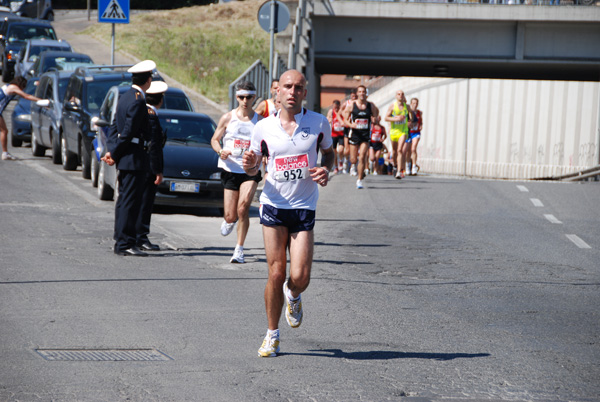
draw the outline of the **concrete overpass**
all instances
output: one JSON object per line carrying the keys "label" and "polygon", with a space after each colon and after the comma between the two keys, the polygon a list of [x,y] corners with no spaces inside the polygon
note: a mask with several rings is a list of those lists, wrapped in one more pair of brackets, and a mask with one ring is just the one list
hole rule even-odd
{"label": "concrete overpass", "polygon": [[[318,75],[323,73],[404,76],[421,76],[600,81],[600,7],[562,6],[462,4],[376,2],[372,1],[327,1],[306,2],[304,23],[299,31],[295,46],[297,53],[291,64],[303,69],[310,81],[315,82]],[[311,103],[317,100],[313,93]]]}
{"label": "concrete overpass", "polygon": [[370,2],[335,2],[327,7],[322,3],[316,3],[312,18],[313,51],[315,68],[318,73],[343,73],[403,76],[434,76],[571,80],[600,81],[600,7],[509,6],[505,5],[410,3]]}
{"label": "concrete overpass", "polygon": [[[393,99],[393,91],[402,87],[408,95],[420,97],[427,117],[422,144],[422,166],[426,171],[480,177],[527,179],[571,173],[598,165],[600,159],[600,7],[564,6],[410,3],[358,1],[300,0],[297,20],[289,65],[305,72],[309,82],[307,107],[319,111],[320,73],[405,76],[389,90],[390,95],[377,91],[370,99],[384,111]],[[439,82],[432,81],[443,77],[468,78]],[[416,77],[435,77],[426,82]]]}

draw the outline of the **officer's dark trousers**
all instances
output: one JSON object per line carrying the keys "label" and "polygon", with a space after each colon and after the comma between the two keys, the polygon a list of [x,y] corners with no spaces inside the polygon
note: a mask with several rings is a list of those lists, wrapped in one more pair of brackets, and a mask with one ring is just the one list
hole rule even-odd
{"label": "officer's dark trousers", "polygon": [[144,189],[142,197],[142,207],[141,207],[136,226],[136,235],[137,237],[136,244],[140,245],[145,242],[149,241],[148,236],[150,232],[150,225],[152,212],[156,193],[158,187],[154,183],[156,176],[151,173],[147,173],[145,182],[144,183]]}
{"label": "officer's dark trousers", "polygon": [[144,189],[144,182],[146,178],[146,171],[133,171],[119,170],[118,178],[119,192],[115,209],[115,226],[114,231],[115,251],[123,251],[136,245],[136,225],[142,204],[142,197]]}

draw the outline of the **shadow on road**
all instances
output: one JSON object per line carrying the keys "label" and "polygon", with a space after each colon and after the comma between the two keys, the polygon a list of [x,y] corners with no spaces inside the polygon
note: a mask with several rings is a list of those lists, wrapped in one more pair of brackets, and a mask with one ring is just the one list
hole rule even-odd
{"label": "shadow on road", "polygon": [[371,351],[345,352],[340,349],[325,349],[321,350],[309,350],[310,353],[279,353],[280,356],[290,355],[307,356],[321,357],[340,358],[354,360],[379,360],[402,359],[426,359],[444,361],[453,360],[459,358],[466,358],[487,357],[492,356],[488,353],[478,353],[474,354],[462,353],[415,353],[391,351]]}

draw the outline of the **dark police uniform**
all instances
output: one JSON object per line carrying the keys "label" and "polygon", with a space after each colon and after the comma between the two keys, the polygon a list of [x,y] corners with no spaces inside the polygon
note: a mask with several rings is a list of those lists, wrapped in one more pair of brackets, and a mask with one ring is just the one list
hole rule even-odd
{"label": "dark police uniform", "polygon": [[136,223],[142,203],[142,198],[148,166],[148,155],[143,144],[150,140],[150,131],[148,113],[143,92],[139,87],[133,86],[119,100],[117,107],[115,120],[109,131],[107,143],[108,150],[115,161],[118,172],[119,195],[117,199],[115,210],[115,225],[114,229],[115,253],[121,253],[136,247]]}
{"label": "dark police uniform", "polygon": [[137,246],[150,243],[148,237],[153,206],[158,185],[154,184],[156,176],[163,173],[163,168],[164,164],[163,157],[163,149],[166,139],[154,107],[147,105],[148,116],[149,118],[150,140],[148,148],[148,169],[146,175],[142,200],[142,204],[137,223]]}

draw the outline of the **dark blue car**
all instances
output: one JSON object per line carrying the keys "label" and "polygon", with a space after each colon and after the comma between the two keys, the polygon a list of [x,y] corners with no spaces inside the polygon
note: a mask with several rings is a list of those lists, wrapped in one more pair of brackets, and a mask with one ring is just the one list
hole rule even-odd
{"label": "dark blue car", "polygon": [[[208,116],[204,114],[177,110],[161,109],[158,114],[161,125],[167,136],[166,144],[163,150],[164,160],[163,182],[159,186],[156,194],[155,205],[163,205],[181,207],[192,207],[223,208],[223,198],[224,190],[220,180],[220,170],[218,166],[218,156],[213,150],[210,142],[216,128],[214,121]],[[98,183],[98,192],[100,199],[112,199],[116,186],[116,169],[101,162]],[[99,123],[103,125],[99,139],[99,144],[105,140],[105,134],[108,129],[108,121],[100,120]],[[101,145],[96,148],[102,149]]]}

